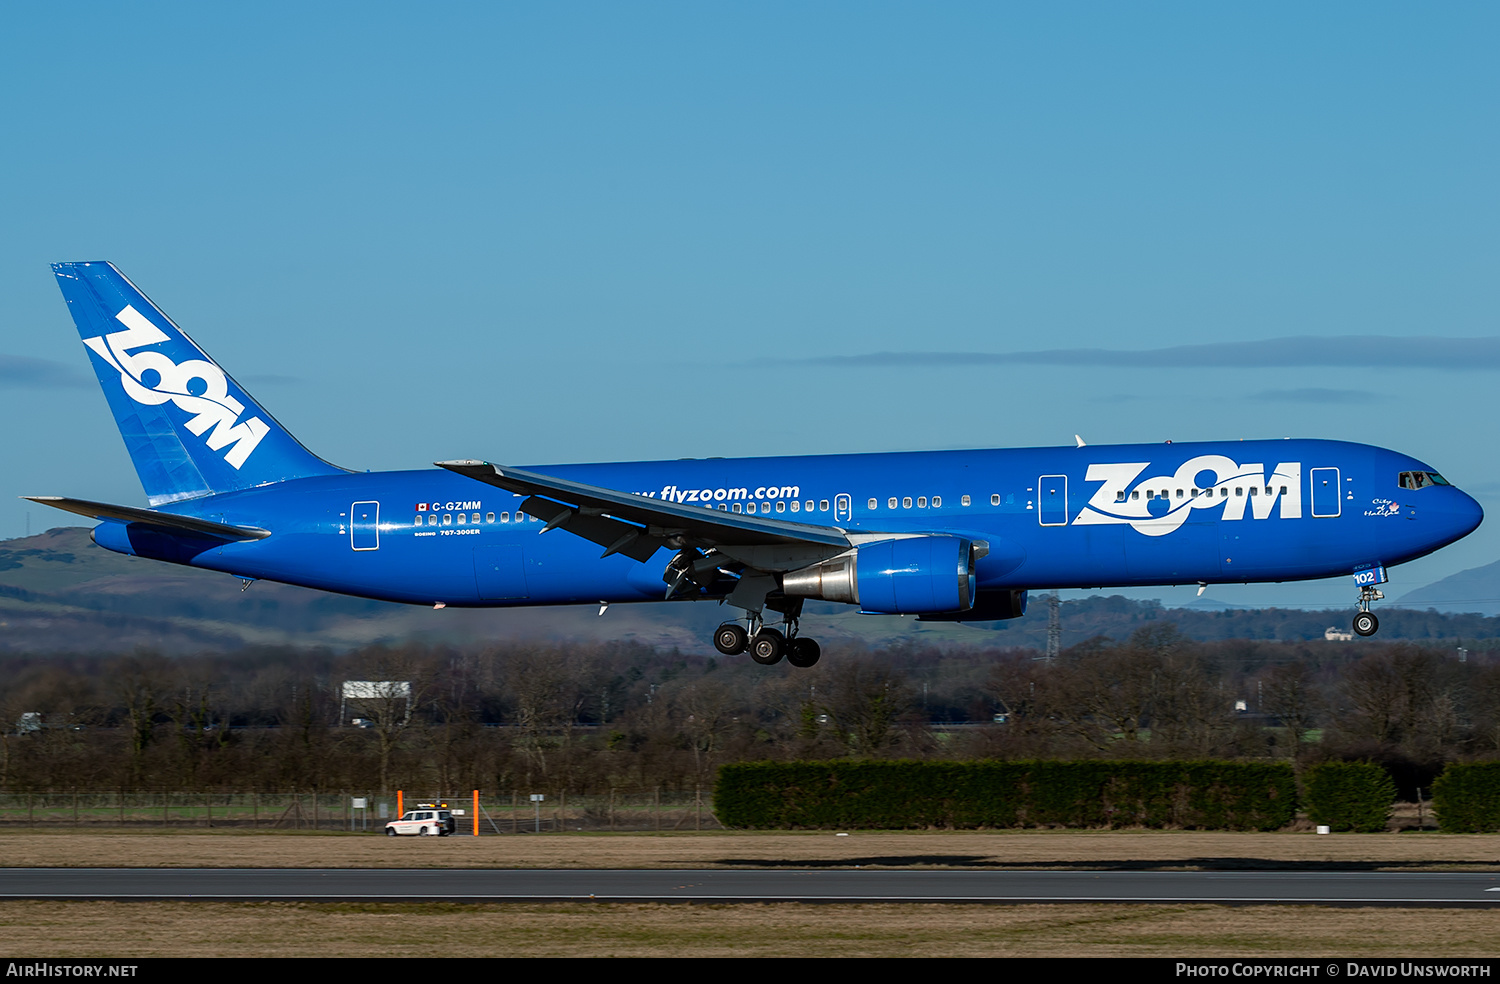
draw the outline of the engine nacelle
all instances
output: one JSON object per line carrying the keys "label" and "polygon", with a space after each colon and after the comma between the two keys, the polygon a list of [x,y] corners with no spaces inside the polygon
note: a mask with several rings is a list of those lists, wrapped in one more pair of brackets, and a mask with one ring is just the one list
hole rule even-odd
{"label": "engine nacelle", "polygon": [[1024,616],[1027,607],[1028,593],[1026,589],[1004,589],[997,591],[980,591],[972,608],[964,612],[952,613],[925,613],[920,616],[921,621],[973,622],[1005,620]]}
{"label": "engine nacelle", "polygon": [[976,590],[975,562],[988,553],[988,543],[949,535],[927,535],[883,540],[861,545],[849,553],[783,576],[782,585],[785,595],[856,604],[865,612],[900,614],[965,611],[973,606]]}

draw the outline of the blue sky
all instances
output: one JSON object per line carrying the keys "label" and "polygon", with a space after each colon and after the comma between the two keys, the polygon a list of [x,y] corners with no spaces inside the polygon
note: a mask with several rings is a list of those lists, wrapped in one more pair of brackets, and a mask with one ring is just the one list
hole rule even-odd
{"label": "blue sky", "polygon": [[[1500,7],[1489,4],[695,4],[10,4],[0,15],[0,410],[4,415],[0,537],[67,521],[14,496],[55,493],[140,504],[143,497],[46,264],[57,260],[112,259],[318,454],[351,468],[410,468],[461,456],[516,463],[1059,444],[1298,436],[1370,441],[1423,458],[1500,513],[1494,401],[1500,366],[1497,190]],[[1500,558],[1500,520],[1463,542],[1398,572],[1394,593]],[[1353,590],[1340,584],[1215,591],[1229,601],[1345,604]]]}

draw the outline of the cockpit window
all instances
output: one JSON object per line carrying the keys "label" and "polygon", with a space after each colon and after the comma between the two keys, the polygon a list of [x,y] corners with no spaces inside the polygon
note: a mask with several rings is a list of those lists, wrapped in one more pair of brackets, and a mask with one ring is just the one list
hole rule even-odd
{"label": "cockpit window", "polygon": [[1399,474],[1398,484],[1400,488],[1414,490],[1433,486],[1450,485],[1440,474],[1432,472],[1408,471]]}

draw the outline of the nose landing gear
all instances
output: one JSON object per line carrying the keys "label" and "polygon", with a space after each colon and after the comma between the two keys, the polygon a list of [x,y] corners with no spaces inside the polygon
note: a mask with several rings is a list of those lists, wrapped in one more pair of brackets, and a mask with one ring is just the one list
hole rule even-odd
{"label": "nose landing gear", "polygon": [[1370,610],[1371,603],[1383,599],[1385,594],[1373,586],[1366,585],[1361,587],[1357,613],[1353,620],[1352,626],[1355,633],[1364,637],[1372,636],[1378,631],[1379,623],[1377,618]]}

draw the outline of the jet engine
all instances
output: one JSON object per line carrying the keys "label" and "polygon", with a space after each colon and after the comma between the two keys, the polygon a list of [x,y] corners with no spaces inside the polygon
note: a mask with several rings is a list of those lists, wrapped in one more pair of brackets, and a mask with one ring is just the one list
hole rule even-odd
{"label": "jet engine", "polygon": [[976,596],[976,562],[988,553],[989,545],[984,541],[949,535],[922,535],[867,542],[838,557],[783,575],[782,588],[785,595],[861,605],[861,611],[892,614],[968,611]]}

